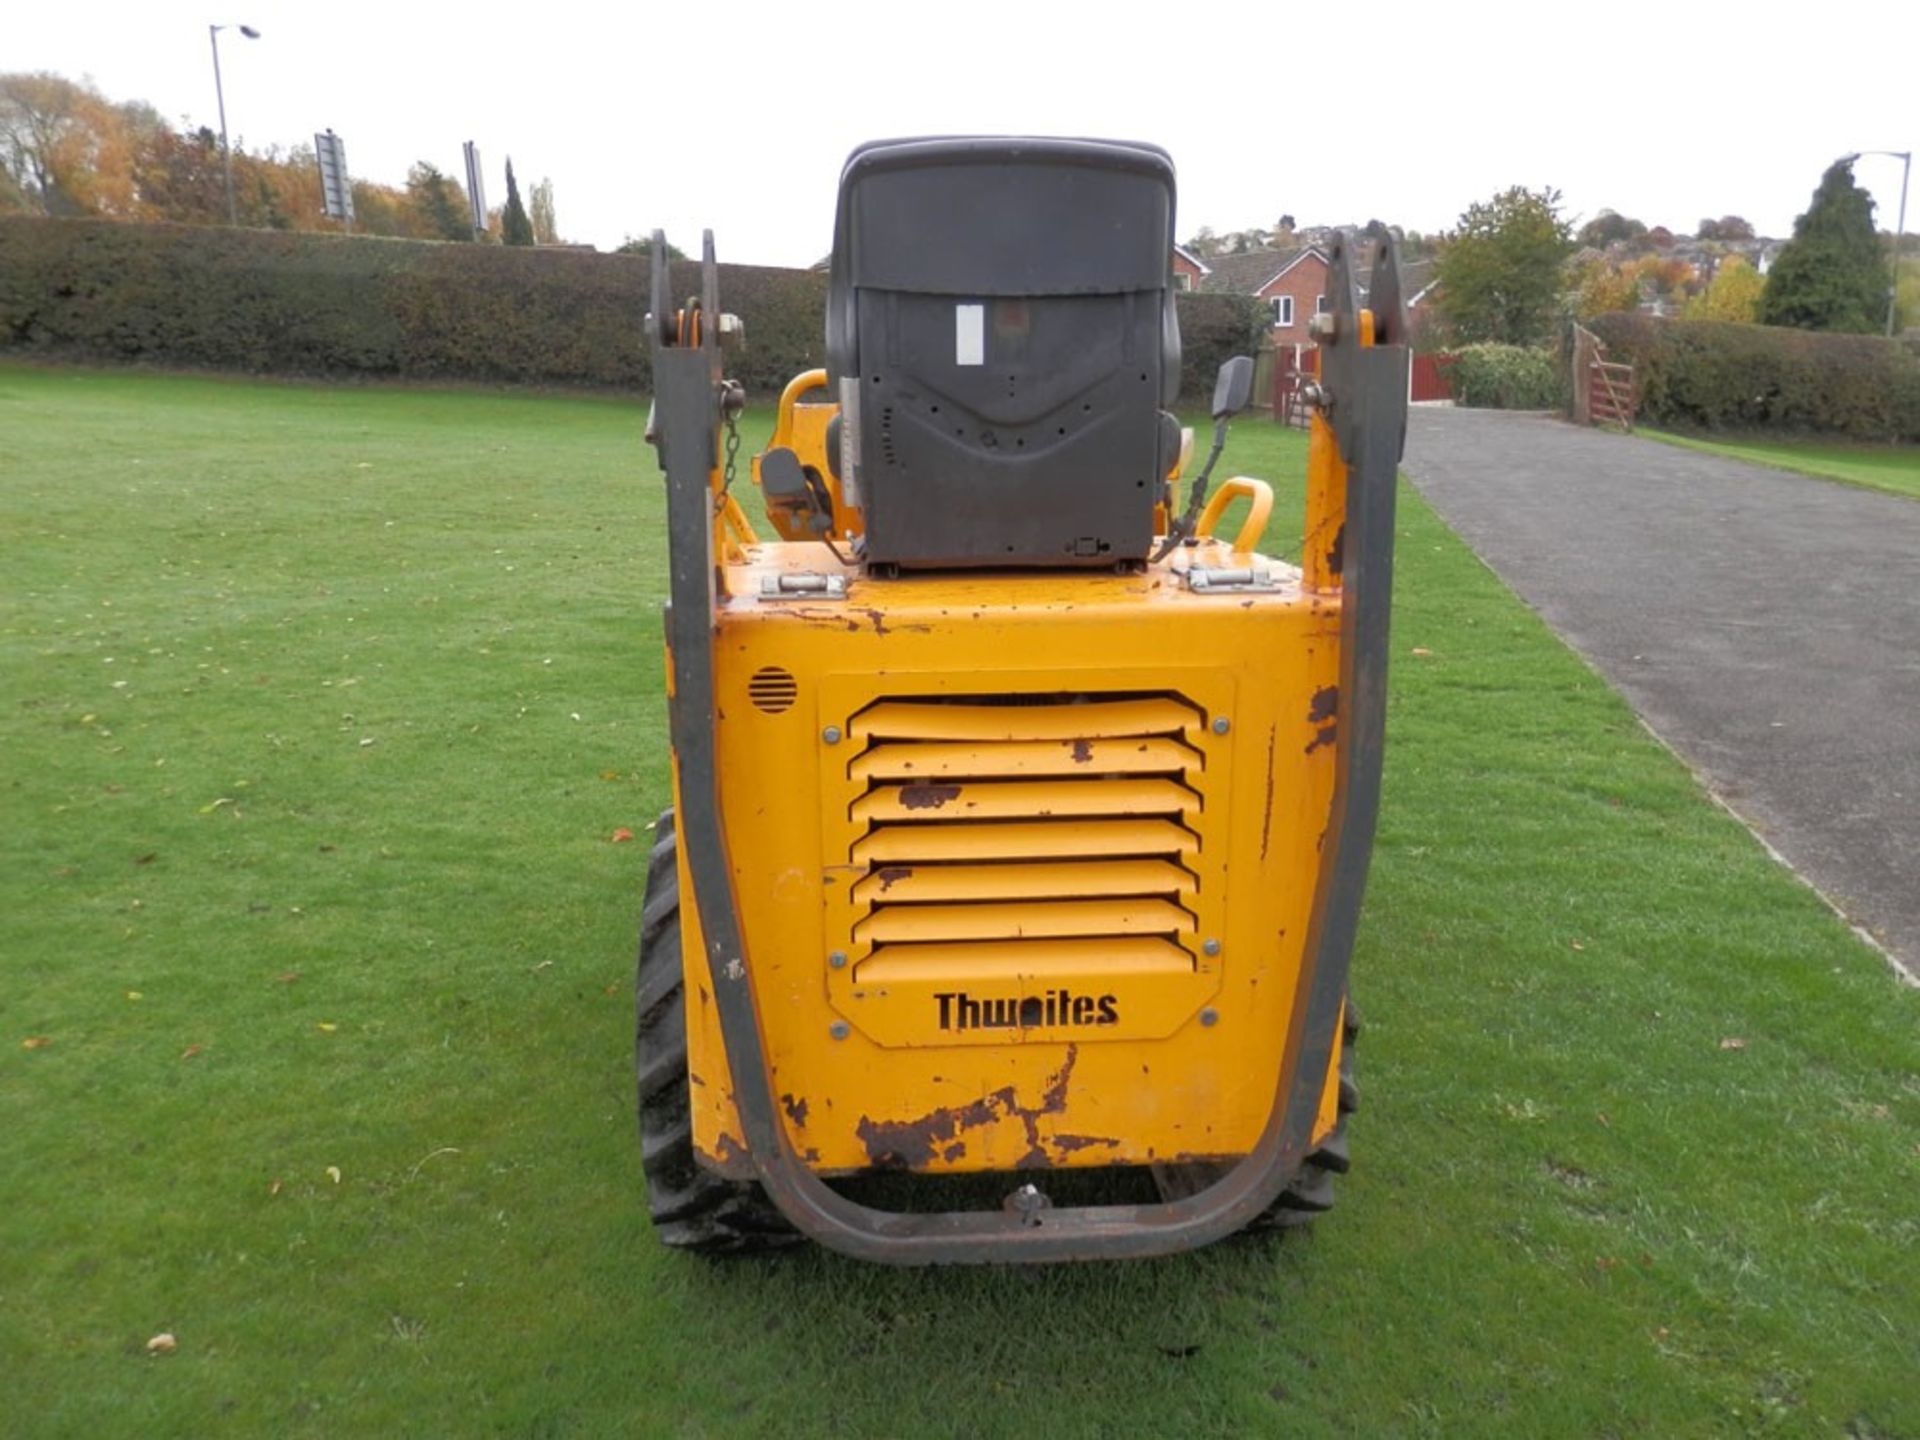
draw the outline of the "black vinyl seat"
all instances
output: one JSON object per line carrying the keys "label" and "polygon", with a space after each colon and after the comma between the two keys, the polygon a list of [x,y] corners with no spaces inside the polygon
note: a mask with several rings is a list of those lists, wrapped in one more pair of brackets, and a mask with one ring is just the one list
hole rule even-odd
{"label": "black vinyl seat", "polygon": [[838,475],[865,514],[867,564],[907,566],[1102,566],[1146,558],[1153,541],[1153,510],[1178,449],[1178,426],[1166,411],[1179,391],[1180,346],[1171,275],[1176,185],[1171,159],[1156,146],[1100,140],[977,137],[880,141],[855,149],[842,171],[825,327],[829,368],[842,405]]}

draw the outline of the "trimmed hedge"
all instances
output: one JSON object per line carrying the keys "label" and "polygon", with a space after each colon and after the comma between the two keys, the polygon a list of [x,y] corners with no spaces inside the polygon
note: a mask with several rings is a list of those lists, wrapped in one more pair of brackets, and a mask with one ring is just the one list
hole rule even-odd
{"label": "trimmed hedge", "polygon": [[[640,256],[323,234],[0,216],[0,350],[88,360],[279,374],[498,382],[644,390],[650,378],[642,321],[648,303],[649,263]],[[757,392],[777,391],[793,374],[823,364],[826,276],[820,272],[722,264],[722,303],[746,322],[747,346],[729,357],[729,372]],[[1187,388],[1206,395],[1220,360],[1246,350],[1257,329],[1257,306],[1240,296],[1180,295]],[[674,266],[675,295],[698,292],[698,265]]]}
{"label": "trimmed hedge", "polygon": [[1588,324],[1609,347],[1610,358],[1633,362],[1641,417],[1659,425],[1698,431],[1734,430],[1826,435],[1864,441],[1920,441],[1920,357],[1909,347],[1888,339],[1724,322],[1668,319],[1625,313],[1599,316]]}
{"label": "trimmed hedge", "polygon": [[1452,362],[1446,374],[1455,403],[1468,407],[1525,410],[1552,410],[1562,405],[1562,367],[1550,350],[1496,343],[1465,345],[1452,352]]}

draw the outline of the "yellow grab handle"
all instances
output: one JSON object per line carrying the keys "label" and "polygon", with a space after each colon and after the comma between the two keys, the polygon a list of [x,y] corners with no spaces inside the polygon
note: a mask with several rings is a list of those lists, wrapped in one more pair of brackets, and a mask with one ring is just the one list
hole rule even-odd
{"label": "yellow grab handle", "polygon": [[1270,486],[1262,480],[1237,476],[1226,480],[1209,499],[1197,524],[1196,535],[1201,538],[1208,538],[1229,504],[1236,498],[1247,497],[1252,503],[1235,539],[1233,548],[1237,551],[1251,551],[1255,549],[1267,525],[1273,504],[1273,494]]}
{"label": "yellow grab handle", "polygon": [[800,398],[814,390],[828,388],[828,373],[823,367],[800,373],[788,382],[779,398],[773,435],[769,443],[770,448],[790,445],[794,409]]}

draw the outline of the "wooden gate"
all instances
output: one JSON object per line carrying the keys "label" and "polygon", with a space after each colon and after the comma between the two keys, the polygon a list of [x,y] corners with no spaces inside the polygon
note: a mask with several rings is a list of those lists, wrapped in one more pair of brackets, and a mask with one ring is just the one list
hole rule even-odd
{"label": "wooden gate", "polygon": [[1631,432],[1637,408],[1634,368],[1631,363],[1608,360],[1606,346],[1594,333],[1582,326],[1575,325],[1572,351],[1574,420],[1578,423],[1590,425],[1613,424]]}
{"label": "wooden gate", "polygon": [[1278,422],[1301,428],[1308,426],[1308,408],[1300,397],[1301,386],[1317,377],[1317,347],[1309,345],[1276,343],[1273,349],[1273,418]]}

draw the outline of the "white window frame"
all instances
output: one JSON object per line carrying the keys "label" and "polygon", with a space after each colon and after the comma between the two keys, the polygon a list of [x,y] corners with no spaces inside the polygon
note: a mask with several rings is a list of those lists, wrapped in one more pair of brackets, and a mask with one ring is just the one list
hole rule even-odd
{"label": "white window frame", "polygon": [[1175,271],[1173,274],[1174,290],[1184,292],[1191,292],[1193,277],[1185,272]]}
{"label": "white window frame", "polygon": [[1274,320],[1274,328],[1291,328],[1294,323],[1294,298],[1290,295],[1271,297]]}

